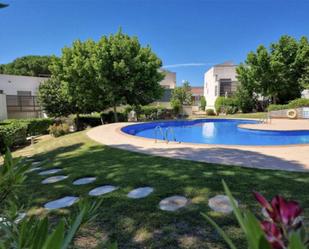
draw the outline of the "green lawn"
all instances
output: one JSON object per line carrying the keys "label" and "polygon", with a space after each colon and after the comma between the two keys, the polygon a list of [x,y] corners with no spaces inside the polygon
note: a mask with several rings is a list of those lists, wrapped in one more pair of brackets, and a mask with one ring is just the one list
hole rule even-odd
{"label": "green lawn", "polygon": [[[18,154],[33,152],[36,159],[47,159],[51,160],[44,167],[61,167],[70,177],[62,182],[46,185],[39,184],[46,177],[40,176],[34,172],[30,173],[20,200],[26,204],[31,206],[33,211],[40,208],[46,202],[67,195],[86,197],[89,190],[99,185],[110,184],[120,186],[119,190],[101,197],[103,201],[99,216],[94,223],[83,228],[77,239],[75,248],[103,248],[107,240],[117,240],[120,248],[156,248],[160,249],[185,248],[210,248],[214,249],[227,248],[220,237],[208,223],[201,217],[200,212],[206,212],[214,218],[242,248],[246,248],[243,242],[241,233],[232,215],[220,215],[211,211],[207,206],[208,198],[223,193],[220,179],[225,179],[242,207],[246,207],[258,211],[258,206],[252,196],[251,190],[259,190],[268,197],[272,197],[278,193],[301,202],[307,216],[309,215],[309,200],[308,196],[309,182],[309,174],[250,169],[162,158],[134,153],[111,148],[100,145],[88,139],[84,131],[58,138],[48,138],[31,147],[22,149]],[[188,207],[173,213],[159,210],[158,204],[161,199],[175,194],[184,195],[191,199],[192,203]],[[154,187],[154,193],[144,199],[136,200],[129,199],[125,196],[133,188],[146,185]],[[72,180],[84,176],[96,176],[98,180],[91,184],[83,186],[75,186],[71,184]],[[61,214],[65,212],[56,212]]]}
{"label": "green lawn", "polygon": [[227,115],[221,116],[209,116],[205,115],[193,116],[191,118],[224,118],[249,118],[258,119],[265,118],[267,114],[267,112],[259,112],[255,113],[239,113]]}

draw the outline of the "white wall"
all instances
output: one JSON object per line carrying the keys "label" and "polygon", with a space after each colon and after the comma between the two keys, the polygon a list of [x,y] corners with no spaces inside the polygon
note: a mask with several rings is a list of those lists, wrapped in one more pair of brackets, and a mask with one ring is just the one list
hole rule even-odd
{"label": "white wall", "polygon": [[[207,103],[206,109],[215,109],[215,102],[217,98],[220,94],[220,79],[231,79],[231,81],[237,81],[236,66],[234,65],[229,65],[221,64],[223,65],[218,65],[211,68],[204,74],[204,95],[206,99]],[[217,85],[217,96],[215,93],[215,89]]]}
{"label": "white wall", "polygon": [[48,78],[39,77],[21,76],[10,75],[0,74],[0,90],[2,90],[4,94],[9,95],[17,95],[17,91],[31,91],[31,96],[35,96],[38,90],[38,88],[39,84]]}
{"label": "white wall", "polygon": [[161,70],[159,71],[165,74],[165,78],[160,82],[160,85],[166,88],[170,89],[174,89],[176,86],[176,73],[165,70]]}
{"label": "white wall", "polygon": [[0,94],[0,121],[3,120],[7,119],[7,110],[6,99],[6,95],[4,94]]}

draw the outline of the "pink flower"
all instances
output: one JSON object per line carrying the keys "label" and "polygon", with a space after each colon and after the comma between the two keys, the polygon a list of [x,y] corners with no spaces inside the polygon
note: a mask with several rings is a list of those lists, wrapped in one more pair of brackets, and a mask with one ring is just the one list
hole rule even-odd
{"label": "pink flower", "polygon": [[262,223],[261,221],[261,226],[264,232],[265,232],[266,238],[270,244],[273,249],[281,249],[285,248],[285,246],[283,240],[282,241],[283,236],[281,230],[277,228],[277,227],[274,223],[267,221],[263,221]]}
{"label": "pink flower", "polygon": [[295,222],[302,212],[302,210],[298,202],[292,201],[288,201],[284,199],[284,198],[280,196],[276,196],[272,199],[270,204],[260,193],[254,191],[254,195],[256,199],[265,209],[267,213],[274,223],[281,223],[287,226],[297,226],[300,221],[295,224]]}

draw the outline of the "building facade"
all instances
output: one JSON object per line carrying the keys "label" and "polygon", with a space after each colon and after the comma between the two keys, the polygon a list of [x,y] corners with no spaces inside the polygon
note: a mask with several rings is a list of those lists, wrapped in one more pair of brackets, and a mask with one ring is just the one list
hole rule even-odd
{"label": "building facade", "polygon": [[42,115],[41,109],[37,101],[37,93],[40,83],[48,79],[43,77],[20,76],[0,74],[0,120],[8,118],[28,118],[41,117]]}
{"label": "building facade", "polygon": [[215,109],[215,101],[219,96],[223,96],[227,97],[231,96],[236,92],[238,83],[237,78],[236,69],[236,65],[231,62],[224,62],[226,63],[216,65],[210,68],[204,75],[204,95],[207,102],[207,109]]}
{"label": "building facade", "polygon": [[165,69],[160,69],[160,73],[161,72],[165,75],[164,79],[160,82],[160,84],[164,89],[164,91],[162,97],[158,100],[153,103],[155,105],[167,107],[170,107],[170,102],[172,95],[173,88],[174,90],[176,86],[176,73],[174,72],[169,71]]}

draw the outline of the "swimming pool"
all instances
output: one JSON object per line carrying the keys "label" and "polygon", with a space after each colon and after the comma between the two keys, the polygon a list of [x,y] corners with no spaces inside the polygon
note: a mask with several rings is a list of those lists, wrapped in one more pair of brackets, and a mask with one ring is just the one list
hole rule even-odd
{"label": "swimming pool", "polygon": [[241,124],[251,124],[258,123],[258,121],[250,120],[224,119],[198,119],[200,120],[172,121],[141,123],[126,126],[121,129],[124,132],[131,135],[147,138],[163,140],[167,133],[168,139],[169,140],[173,141],[175,135],[176,141],[183,142],[205,144],[241,145],[278,145],[301,144],[309,144],[309,130],[295,131],[271,131],[253,130],[237,127]]}

